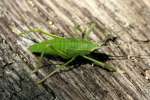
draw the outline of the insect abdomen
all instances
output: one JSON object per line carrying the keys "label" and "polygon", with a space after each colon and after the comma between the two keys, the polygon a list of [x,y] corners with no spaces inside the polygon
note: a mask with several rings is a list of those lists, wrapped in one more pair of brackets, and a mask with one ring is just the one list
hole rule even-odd
{"label": "insect abdomen", "polygon": [[100,47],[96,45],[98,44],[93,43],[93,42],[81,39],[67,38],[63,38],[65,39],[56,39],[52,40],[53,42],[54,47],[63,52],[69,57],[72,58],[73,56],[84,55],[88,54],[92,51]]}
{"label": "insect abdomen", "polygon": [[42,53],[50,55],[54,55],[54,56],[58,54],[51,48],[50,47],[51,44],[49,42],[45,41],[44,42],[38,43],[33,45],[28,48],[31,52],[36,53]]}

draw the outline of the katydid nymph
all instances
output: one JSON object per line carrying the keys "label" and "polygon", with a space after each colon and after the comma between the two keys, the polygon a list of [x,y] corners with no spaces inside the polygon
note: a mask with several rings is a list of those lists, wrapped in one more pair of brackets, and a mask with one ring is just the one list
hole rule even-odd
{"label": "katydid nymph", "polygon": [[83,38],[68,38],[62,37],[52,34],[42,31],[44,30],[37,29],[33,29],[26,32],[24,33],[35,32],[36,32],[44,34],[52,38],[53,39],[43,41],[39,43],[34,44],[28,48],[33,53],[38,53],[50,55],[55,56],[59,56],[64,59],[68,59],[69,60],[65,63],[61,65],[57,65],[55,70],[48,75],[43,79],[38,82],[38,83],[42,83],[43,82],[49,77],[56,73],[61,71],[70,69],[71,68],[67,65],[69,64],[76,59],[77,56],[83,57],[83,58],[93,62],[95,64],[101,66],[101,67],[110,71],[115,71],[115,68],[110,65],[109,65],[105,63],[92,58],[87,55],[89,54],[95,50],[99,49],[101,46],[100,44],[88,39],[88,36],[92,31],[95,25],[93,22],[90,26],[90,28],[83,31],[84,33],[85,34]]}

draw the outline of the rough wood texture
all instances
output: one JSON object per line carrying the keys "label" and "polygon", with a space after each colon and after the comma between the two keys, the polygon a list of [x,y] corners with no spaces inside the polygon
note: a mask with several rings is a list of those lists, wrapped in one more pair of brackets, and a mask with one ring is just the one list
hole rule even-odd
{"label": "rough wood texture", "polygon": [[[150,85],[149,81],[150,75],[150,61],[149,56],[145,56],[150,54],[150,46],[149,42],[150,38],[150,0],[1,0],[0,3],[0,96],[1,100],[10,100],[8,99],[17,100],[48,100],[53,99],[56,97],[61,100],[149,100],[150,96]],[[112,54],[116,56],[126,56],[128,59],[120,60],[118,59],[108,62],[112,64],[119,70],[117,72],[111,73],[104,70],[98,67],[93,67],[89,64],[85,64],[73,70],[55,75],[47,80],[41,87],[37,86],[34,82],[45,76],[47,72],[46,70],[42,70],[37,73],[39,74],[30,74],[34,67],[36,67],[37,61],[36,56],[30,53],[26,48],[32,43],[30,40],[40,41],[47,38],[38,34],[33,34],[25,38],[19,37],[16,33],[22,32],[30,28],[34,28],[38,27],[50,32],[59,33],[64,33],[65,36],[69,37],[73,36],[75,37],[81,35],[72,31],[75,24],[86,25],[89,21],[93,21],[97,24],[96,29],[91,37],[94,41],[99,41],[105,38],[108,33],[111,33],[119,37],[117,40],[117,45],[114,43],[109,43],[107,47],[103,48],[102,51],[108,53]]]}

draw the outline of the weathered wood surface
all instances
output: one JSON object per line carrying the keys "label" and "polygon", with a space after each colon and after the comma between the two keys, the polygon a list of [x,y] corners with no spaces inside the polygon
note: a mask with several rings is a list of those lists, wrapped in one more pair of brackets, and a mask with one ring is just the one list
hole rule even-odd
{"label": "weathered wood surface", "polygon": [[[150,60],[148,56],[143,56],[150,54],[150,46],[149,42],[150,36],[150,0],[1,0],[0,3],[0,77],[0,96],[1,100],[10,100],[8,99],[17,100],[48,100],[53,99],[56,97],[61,100],[150,100],[150,80],[149,82],[150,74]],[[35,82],[45,76],[47,72],[46,70],[42,70],[37,73],[39,74],[31,74],[31,72],[36,65],[37,61],[36,56],[30,53],[26,48],[32,43],[28,40],[34,40],[38,41],[48,38],[37,34],[33,34],[28,37],[29,39],[22,38],[17,35],[17,33],[27,30],[30,28],[36,28],[34,27],[42,28],[47,31],[56,33],[64,33],[64,35],[68,37],[82,35],[73,32],[73,25],[78,24],[84,25],[91,21],[95,22],[97,25],[96,29],[91,37],[94,41],[99,41],[105,38],[106,34],[103,33],[111,33],[119,37],[117,41],[117,45],[114,43],[109,43],[108,47],[102,48],[103,52],[110,53],[116,56],[128,56],[129,59],[108,61],[112,64],[119,70],[117,72],[111,73],[104,70],[98,67],[93,67],[89,64],[85,64],[73,70],[55,75],[47,80],[42,86],[36,86]],[[146,59],[140,58],[142,56],[130,59],[132,55],[137,56],[141,55]],[[144,42],[142,42],[134,41],[136,40],[140,40]]]}

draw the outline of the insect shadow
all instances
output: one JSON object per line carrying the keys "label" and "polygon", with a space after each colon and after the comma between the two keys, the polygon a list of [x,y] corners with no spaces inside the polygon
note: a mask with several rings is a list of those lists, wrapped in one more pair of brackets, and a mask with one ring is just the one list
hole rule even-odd
{"label": "insect shadow", "polygon": [[[42,58],[43,60],[43,65],[41,66],[46,67],[51,67],[49,66],[53,67],[51,66],[56,65],[59,64],[57,65],[64,64],[62,63],[67,61],[67,60],[57,56],[51,56],[47,54],[44,54],[44,57]],[[89,64],[93,64],[93,62],[86,59],[81,56],[79,56],[75,59],[77,60],[72,61],[69,65],[68,63],[68,66],[75,66],[72,68],[77,68],[81,66],[82,65]],[[94,51],[92,52],[88,55],[88,56],[100,61],[105,63],[106,62],[110,60],[111,60],[109,55],[108,55],[104,53],[98,53]],[[39,53],[33,53],[37,56],[40,57],[41,54]],[[55,63],[51,63],[53,62],[51,61],[58,62],[54,64]],[[105,70],[107,70],[106,68]]]}

